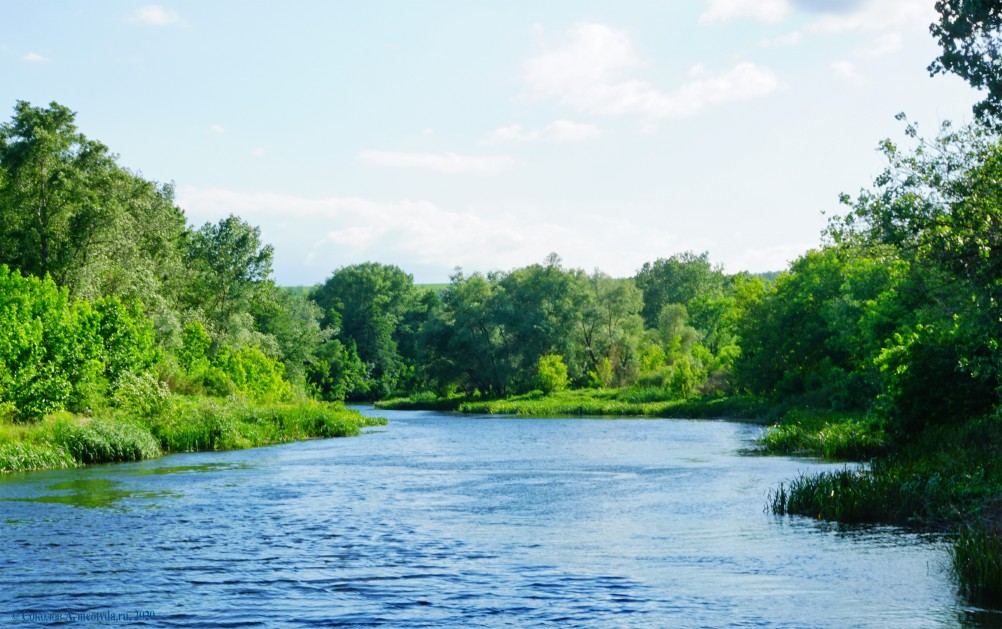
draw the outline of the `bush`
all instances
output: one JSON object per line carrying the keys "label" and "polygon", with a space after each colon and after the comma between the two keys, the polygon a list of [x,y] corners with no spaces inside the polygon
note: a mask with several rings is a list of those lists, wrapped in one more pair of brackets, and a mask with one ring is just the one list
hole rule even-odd
{"label": "bush", "polygon": [[96,463],[134,461],[152,458],[160,455],[161,451],[156,439],[146,428],[125,420],[94,420],[78,424],[63,419],[54,426],[54,435],[57,442],[65,447],[71,456],[78,461],[85,464]]}
{"label": "bush", "polygon": [[569,381],[567,367],[563,360],[562,356],[556,354],[552,355],[544,355],[539,357],[537,365],[537,376],[536,378],[538,386],[545,394],[561,391],[567,387]]}
{"label": "bush", "polygon": [[0,444],[0,473],[18,472],[45,469],[62,469],[76,466],[76,462],[63,446],[49,443],[38,443],[27,441],[11,441]]}

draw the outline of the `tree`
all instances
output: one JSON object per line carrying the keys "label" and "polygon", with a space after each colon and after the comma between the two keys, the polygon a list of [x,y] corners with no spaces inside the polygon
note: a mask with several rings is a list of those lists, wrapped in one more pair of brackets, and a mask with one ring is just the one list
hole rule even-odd
{"label": "tree", "polygon": [[46,109],[34,107],[24,101],[18,101],[13,120],[0,126],[0,185],[0,248],[4,262],[24,272],[40,277],[50,274],[58,284],[65,285],[71,270],[86,253],[85,248],[92,243],[96,232],[113,219],[109,215],[114,208],[103,202],[115,162],[104,145],[89,140],[76,129],[74,112],[54,102]]}
{"label": "tree", "polygon": [[252,306],[255,320],[258,329],[261,333],[274,339],[278,357],[284,365],[284,375],[291,383],[302,384],[305,380],[307,370],[319,348],[337,332],[329,327],[322,327],[323,311],[316,303],[303,294],[298,294],[284,288],[273,287],[265,293],[263,299],[256,300]]}
{"label": "tree", "polygon": [[273,246],[262,244],[259,230],[233,214],[215,224],[207,222],[193,234],[185,257],[192,277],[189,287],[188,301],[190,306],[203,312],[210,326],[217,332],[229,331],[233,315],[249,312],[255,299],[266,295],[272,287],[269,278],[272,268]]}
{"label": "tree", "polygon": [[[956,131],[947,123],[934,141],[919,139],[916,127],[909,125],[905,133],[917,143],[913,151],[904,151],[888,140],[882,145],[889,164],[870,190],[863,190],[856,199],[842,199],[853,208],[846,216],[834,221],[828,232],[835,241],[872,249],[889,248],[908,269],[908,284],[895,294],[913,298],[897,310],[905,314],[892,334],[886,334],[884,350],[878,362],[884,376],[882,400],[886,411],[906,433],[933,421],[961,420],[999,406],[1002,393],[1002,350],[997,339],[1002,338],[1002,199],[999,194],[1002,177],[1002,144],[995,133],[977,124]],[[937,381],[943,385],[931,396],[928,387]]]}
{"label": "tree", "polygon": [[635,277],[636,286],[643,292],[644,303],[642,314],[647,327],[652,328],[656,327],[658,317],[666,304],[686,304],[700,295],[717,295],[722,292],[724,280],[721,268],[711,265],[707,251],[697,255],[691,252],[685,252],[673,256],[668,259],[659,259],[652,263],[645,263]]}
{"label": "tree", "polygon": [[382,398],[396,390],[406,364],[399,347],[413,345],[408,337],[404,343],[403,335],[416,333],[413,325],[402,329],[401,322],[407,318],[407,313],[421,306],[411,276],[395,266],[368,262],[339,268],[327,281],[312,292],[311,297],[325,313],[325,326],[338,328],[337,337],[344,347],[354,347],[367,370],[367,384],[364,390],[349,391],[349,396]]}
{"label": "tree", "polygon": [[954,73],[976,88],[987,92],[984,99],[974,107],[975,114],[983,121],[998,125],[1002,120],[1002,35],[1002,5],[993,0],[938,0],[935,6],[940,15],[939,21],[930,25],[930,31],[937,39],[942,51],[941,55],[927,68],[932,75],[948,72]]}
{"label": "tree", "polygon": [[643,339],[643,321],[639,314],[643,304],[643,295],[631,279],[616,279],[596,270],[588,280],[587,289],[575,322],[575,337],[589,365],[588,373],[594,374],[593,380],[605,386],[630,384],[635,377],[639,367],[639,348]]}
{"label": "tree", "polygon": [[485,276],[479,273],[467,276],[458,268],[450,278],[451,282],[443,294],[441,309],[433,313],[423,325],[420,338],[425,351],[422,361],[429,380],[440,391],[445,391],[454,386],[467,393],[477,392],[497,396],[505,396],[514,376],[513,348],[502,322],[501,316],[508,303],[497,274]]}

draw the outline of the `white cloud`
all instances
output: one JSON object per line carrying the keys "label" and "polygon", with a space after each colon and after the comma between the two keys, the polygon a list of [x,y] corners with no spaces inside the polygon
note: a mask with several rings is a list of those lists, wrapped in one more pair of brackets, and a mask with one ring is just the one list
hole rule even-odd
{"label": "white cloud", "polygon": [[788,47],[800,45],[803,41],[803,35],[801,31],[795,31],[770,39],[763,40],[758,44],[762,47]]}
{"label": "white cloud", "polygon": [[184,186],[178,192],[178,201],[192,223],[216,222],[238,208],[242,218],[261,228],[263,240],[276,246],[276,273],[280,282],[305,283],[320,280],[338,267],[368,260],[396,264],[411,274],[423,269],[431,280],[441,281],[457,265],[469,271],[513,268],[542,261],[549,252],[557,251],[567,267],[598,268],[617,276],[630,276],[656,252],[706,249],[708,243],[682,241],[677,234],[649,224],[637,225],[626,217],[578,215],[575,221],[562,221],[543,211],[484,212],[472,207],[454,211],[427,201],[406,200],[382,202],[356,197],[309,198],[297,196]]}
{"label": "white cloud", "polygon": [[266,154],[266,150],[260,147],[256,147],[251,151],[250,155],[256,158],[263,158]]}
{"label": "white cloud", "polygon": [[518,142],[530,142],[539,141],[559,143],[583,141],[599,137],[602,133],[600,128],[594,125],[577,123],[566,120],[558,120],[541,129],[533,130],[524,129],[521,125],[513,125],[496,129],[487,135],[486,140],[489,143]]}
{"label": "white cloud", "polygon": [[817,248],[817,242],[806,242],[794,244],[785,244],[762,248],[748,248],[738,256],[733,264],[728,265],[728,272],[737,272],[743,270],[750,270],[754,272],[779,271],[785,270],[791,262],[802,256],[809,250]]}
{"label": "white cloud", "polygon": [[702,71],[692,80],[670,91],[662,91],[646,82],[626,76],[626,71],[641,65],[627,33],[597,23],[588,23],[574,27],[567,42],[560,47],[543,50],[525,63],[523,77],[531,98],[551,98],[577,110],[592,114],[611,115],[640,115],[652,118],[682,118],[692,116],[710,106],[762,97],[778,90],[783,86],[771,69],[748,62],[740,62],[727,71],[714,75]]}
{"label": "white cloud", "polygon": [[857,10],[839,14],[825,14],[820,19],[808,26],[811,31],[823,33],[840,33],[850,31],[880,31],[906,24],[927,25],[933,21],[937,15],[932,2],[927,0],[868,0]]}
{"label": "white cloud", "polygon": [[865,78],[859,71],[853,63],[845,60],[837,60],[830,64],[831,70],[840,78],[854,85],[862,85],[867,82]]}
{"label": "white cloud", "polygon": [[499,172],[513,163],[512,158],[500,156],[471,156],[452,153],[439,154],[381,151],[369,150],[358,153],[358,160],[365,164],[381,167],[428,170],[445,174],[477,173],[482,174],[491,174]]}
{"label": "white cloud", "polygon": [[903,43],[902,36],[899,32],[891,31],[880,35],[875,38],[865,47],[858,48],[855,52],[857,56],[872,58],[881,57],[896,53],[902,49]]}
{"label": "white cloud", "polygon": [[791,10],[788,0],[707,0],[707,9],[699,16],[699,23],[704,24],[742,18],[748,18],[766,22],[779,22],[785,19]]}
{"label": "white cloud", "polygon": [[181,25],[183,23],[179,15],[176,11],[166,9],[160,5],[154,4],[140,6],[133,12],[129,18],[131,22],[155,26],[162,26]]}
{"label": "white cloud", "polygon": [[21,60],[30,63],[46,63],[50,61],[50,59],[40,54],[33,52],[28,52],[21,57]]}
{"label": "white cloud", "polygon": [[218,124],[214,124],[209,127],[210,134],[219,135],[223,135],[226,131],[224,127]]}

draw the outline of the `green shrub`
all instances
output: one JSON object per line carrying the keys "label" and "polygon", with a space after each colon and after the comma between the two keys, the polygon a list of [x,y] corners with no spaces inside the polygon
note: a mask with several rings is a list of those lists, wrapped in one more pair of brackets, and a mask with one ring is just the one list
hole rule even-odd
{"label": "green shrub", "polygon": [[537,372],[536,381],[538,386],[544,393],[548,394],[560,391],[566,388],[569,382],[567,367],[563,360],[562,356],[555,354],[540,356],[537,363]]}
{"label": "green shrub", "polygon": [[786,413],[780,423],[771,426],[759,441],[765,452],[771,454],[801,455],[822,457],[831,460],[863,460],[871,458],[885,451],[885,440],[883,432],[874,420],[861,417],[854,418],[835,414],[799,410]]}
{"label": "green shrub", "polygon": [[62,469],[76,466],[76,462],[63,446],[50,443],[38,443],[27,441],[9,441],[0,444],[0,473],[20,472],[25,471],[47,469]]}
{"label": "green shrub", "polygon": [[56,423],[53,429],[56,442],[63,445],[73,458],[84,464],[143,460],[159,456],[161,452],[159,445],[151,433],[144,427],[125,420],[113,420],[104,419],[77,423],[64,420]]}

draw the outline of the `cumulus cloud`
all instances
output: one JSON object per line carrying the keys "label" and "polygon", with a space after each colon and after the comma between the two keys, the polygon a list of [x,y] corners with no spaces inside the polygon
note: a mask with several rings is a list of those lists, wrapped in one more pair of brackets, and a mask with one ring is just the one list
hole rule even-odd
{"label": "cumulus cloud", "polygon": [[370,260],[396,264],[416,275],[419,281],[441,281],[458,265],[470,271],[505,270],[542,261],[549,252],[558,252],[568,267],[599,268],[618,277],[632,275],[642,264],[667,251],[704,250],[713,243],[682,240],[678,234],[651,224],[638,225],[625,217],[580,214],[574,221],[563,221],[543,211],[486,212],[475,208],[449,209],[427,201],[409,200],[382,202],[356,197],[311,198],[291,195],[184,186],[178,190],[178,202],[194,224],[219,221],[237,208],[244,219],[261,227],[263,239],[276,247],[275,269],[280,283],[309,283],[318,281],[340,266]]}
{"label": "cumulus cloud", "polygon": [[21,57],[21,60],[28,63],[46,63],[50,61],[50,59],[40,54],[33,52],[28,52]]}
{"label": "cumulus cloud", "polygon": [[565,120],[558,120],[541,129],[525,129],[520,125],[513,125],[496,129],[487,135],[486,140],[489,143],[518,142],[534,142],[538,141],[559,143],[583,141],[599,137],[602,133],[600,128],[594,125],[577,123]]}
{"label": "cumulus cloud", "polygon": [[131,15],[129,20],[134,23],[155,26],[166,26],[179,25],[183,24],[179,14],[175,11],[167,9],[160,5],[154,4],[140,6]]}
{"label": "cumulus cloud", "polygon": [[218,124],[214,124],[209,127],[210,134],[219,135],[223,135],[226,131],[224,127]]}
{"label": "cumulus cloud", "polygon": [[266,154],[266,149],[259,147],[255,147],[250,153],[251,156],[257,158],[263,158]]}
{"label": "cumulus cloud", "polygon": [[851,84],[859,86],[866,83],[866,79],[852,62],[843,60],[837,60],[830,64],[831,70],[840,78]]}
{"label": "cumulus cloud", "polygon": [[627,33],[599,23],[587,23],[573,27],[565,44],[555,48],[546,48],[526,62],[523,69],[523,79],[528,89],[527,97],[538,99],[554,99],[567,106],[589,114],[612,115],[639,115],[651,118],[683,118],[692,116],[711,106],[763,97],[780,89],[782,84],[771,69],[748,62],[740,62],[728,70],[716,74],[700,71],[688,82],[669,91],[663,91],[644,81],[628,76],[628,71],[642,65]]}
{"label": "cumulus cloud", "polygon": [[495,174],[513,164],[512,158],[501,156],[474,156],[451,153],[439,154],[369,150],[358,153],[358,160],[365,164],[380,167],[427,170],[444,174]]}
{"label": "cumulus cloud", "polygon": [[936,14],[933,3],[926,0],[870,0],[857,6],[855,10],[841,13],[827,12],[808,27],[812,31],[822,33],[839,33],[853,31],[881,31],[908,24],[925,26],[934,21]]}
{"label": "cumulus cloud", "polygon": [[898,32],[892,31],[880,35],[876,37],[866,46],[859,48],[855,52],[858,56],[872,58],[881,57],[896,53],[902,49],[903,43],[902,35]]}
{"label": "cumulus cloud", "polygon": [[707,0],[707,6],[704,12],[699,16],[699,23],[704,24],[742,18],[747,18],[765,22],[779,22],[785,19],[791,10],[788,0]]}
{"label": "cumulus cloud", "polygon": [[762,47],[787,47],[800,45],[803,41],[803,35],[801,31],[795,31],[770,39],[763,40],[758,44]]}
{"label": "cumulus cloud", "polygon": [[791,3],[798,8],[806,11],[822,13],[839,14],[843,14],[851,12],[855,10],[862,4],[864,0],[791,0]]}

